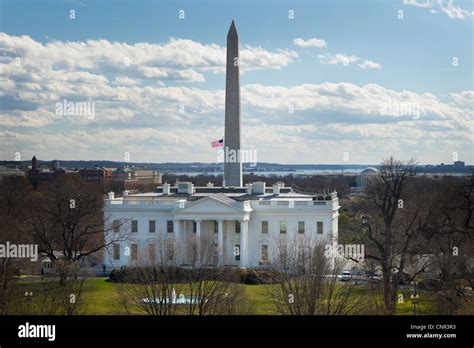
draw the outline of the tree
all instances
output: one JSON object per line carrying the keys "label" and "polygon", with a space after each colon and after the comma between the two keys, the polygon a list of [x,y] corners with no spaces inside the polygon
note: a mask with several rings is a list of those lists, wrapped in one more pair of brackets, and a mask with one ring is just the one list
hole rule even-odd
{"label": "tree", "polygon": [[104,198],[100,190],[96,185],[83,181],[79,176],[65,175],[52,182],[42,186],[38,192],[34,195],[31,201],[31,211],[26,221],[32,238],[38,245],[39,252],[47,256],[54,264],[59,274],[61,285],[65,285],[68,276],[75,268],[79,264],[89,257],[101,251],[114,243],[127,239],[126,228],[119,232],[114,232],[114,228],[124,224],[124,221],[120,221],[114,225],[110,223],[103,213]]}
{"label": "tree", "polygon": [[434,291],[436,295],[435,305],[438,312],[442,314],[452,314],[461,311],[461,307],[469,303],[467,287],[474,288],[474,268],[473,264],[474,256],[474,226],[473,222],[474,204],[474,174],[468,178],[445,178],[441,181],[440,190],[443,199],[437,209],[435,217],[423,231],[423,241],[427,251],[431,253],[431,266],[438,276],[430,285],[430,290]]}
{"label": "tree", "polygon": [[270,266],[273,271],[272,282],[277,285],[268,288],[268,292],[274,303],[279,313],[287,315],[343,315],[352,314],[359,310],[360,300],[354,293],[355,283],[351,282],[344,284],[338,283],[337,276],[342,270],[345,262],[342,258],[326,255],[326,242],[313,240],[304,236],[297,236],[291,243],[279,243],[274,261]]}
{"label": "tree", "polygon": [[362,221],[367,228],[367,236],[373,247],[373,253],[367,253],[365,257],[377,260],[381,265],[384,302],[387,313],[394,314],[396,310],[397,293],[399,284],[404,278],[406,264],[420,234],[428,225],[434,214],[440,199],[438,192],[426,192],[418,189],[413,181],[415,161],[411,159],[405,163],[391,158],[383,161],[377,178],[367,190],[369,199],[362,203],[361,211],[363,212]]}
{"label": "tree", "polygon": [[[24,177],[10,176],[12,177],[4,177],[0,185],[0,244],[5,244],[7,241],[15,244],[26,244],[31,242],[23,224],[28,212],[28,197],[31,193],[31,187]],[[0,314],[8,314],[10,302],[15,292],[16,276],[20,274],[20,269],[31,264],[30,260],[25,260],[14,258],[1,258],[0,259]]]}

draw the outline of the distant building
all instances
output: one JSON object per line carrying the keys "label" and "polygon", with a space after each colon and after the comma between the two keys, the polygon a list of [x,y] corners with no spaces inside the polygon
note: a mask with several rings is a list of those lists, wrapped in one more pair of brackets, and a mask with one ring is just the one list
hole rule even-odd
{"label": "distant building", "polygon": [[357,186],[365,187],[371,185],[369,184],[373,183],[378,174],[378,170],[376,168],[372,167],[367,167],[367,168],[363,170],[360,174],[356,176],[356,182]]}
{"label": "distant building", "polygon": [[28,172],[27,176],[29,181],[35,189],[41,183],[46,182],[50,182],[56,179],[56,178],[65,174],[74,174],[78,173],[74,171],[69,171],[59,166],[59,162],[55,161],[54,165],[47,165],[43,164],[39,169],[36,156],[33,156],[31,162],[31,166]]}
{"label": "distant building", "polygon": [[110,184],[112,180],[113,175],[111,169],[104,168],[100,167],[95,167],[93,168],[84,168],[80,170],[79,169],[79,174],[82,178],[84,181],[97,183],[102,184]]}
{"label": "distant building", "polygon": [[138,180],[139,184],[143,185],[154,184],[160,185],[162,182],[162,175],[155,170],[131,170],[131,178],[137,180]]}
{"label": "distant building", "polygon": [[465,168],[465,162],[463,161],[455,161],[454,164],[454,169],[457,170],[464,170]]}
{"label": "distant building", "polygon": [[126,168],[118,168],[113,171],[113,191],[118,192],[122,191],[137,192],[140,188],[140,186],[154,185],[159,186],[162,182],[162,175],[155,170],[145,170],[130,168],[124,167]]}

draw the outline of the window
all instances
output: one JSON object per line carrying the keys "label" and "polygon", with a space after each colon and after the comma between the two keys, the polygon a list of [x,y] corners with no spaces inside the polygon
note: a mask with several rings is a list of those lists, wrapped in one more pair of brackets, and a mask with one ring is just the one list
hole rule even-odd
{"label": "window", "polygon": [[193,233],[197,233],[197,222],[195,221],[193,221]]}
{"label": "window", "polygon": [[138,222],[137,220],[133,220],[131,221],[132,225],[131,228],[132,232],[138,232]]}
{"label": "window", "polygon": [[116,243],[117,244],[113,244],[113,259],[116,260],[120,260],[120,244]]}
{"label": "window", "polygon": [[151,263],[154,263],[156,258],[156,249],[155,244],[151,243],[148,247],[149,255],[149,259]]}
{"label": "window", "polygon": [[268,233],[268,221],[262,221],[261,224],[261,233],[265,233],[264,234]]}
{"label": "window", "polygon": [[214,221],[214,232],[217,233],[218,233],[218,222],[216,221]]}
{"label": "window", "polygon": [[138,245],[136,244],[131,244],[131,259],[133,260],[137,260],[138,256]]}
{"label": "window", "polygon": [[149,233],[155,233],[156,231],[156,224],[155,220],[149,220]]}
{"label": "window", "polygon": [[303,234],[305,231],[305,222],[303,221],[299,221],[298,224],[298,233]]}
{"label": "window", "polygon": [[261,245],[261,263],[263,264],[267,264],[268,262],[268,245]]}
{"label": "window", "polygon": [[240,221],[235,221],[235,233],[239,233],[241,232],[241,228]]}
{"label": "window", "polygon": [[285,221],[280,221],[280,232],[281,234],[285,234],[287,231],[287,222]]}
{"label": "window", "polygon": [[118,220],[114,220],[112,225],[113,227],[113,231],[116,233],[120,232],[120,221]]}
{"label": "window", "polygon": [[170,243],[166,244],[166,259],[169,261],[173,261],[174,259],[174,244]]}
{"label": "window", "polygon": [[318,221],[317,224],[317,234],[323,234],[323,223],[322,221]]}
{"label": "window", "polygon": [[172,220],[168,220],[167,223],[167,232],[169,233],[173,233],[174,231],[174,224]]}
{"label": "window", "polygon": [[234,251],[234,257],[235,261],[240,261],[240,244],[235,244]]}

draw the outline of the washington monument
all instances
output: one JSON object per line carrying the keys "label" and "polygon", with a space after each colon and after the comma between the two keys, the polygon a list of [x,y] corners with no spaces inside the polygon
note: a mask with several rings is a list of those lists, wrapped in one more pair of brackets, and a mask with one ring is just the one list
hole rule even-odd
{"label": "washington monument", "polygon": [[224,147],[230,152],[234,151],[236,161],[231,161],[227,158],[224,159],[224,167],[223,186],[243,187],[242,168],[242,163],[241,156],[239,155],[241,147],[241,129],[240,106],[240,83],[239,40],[234,21],[232,21],[227,37],[226,81],[225,112],[225,124]]}

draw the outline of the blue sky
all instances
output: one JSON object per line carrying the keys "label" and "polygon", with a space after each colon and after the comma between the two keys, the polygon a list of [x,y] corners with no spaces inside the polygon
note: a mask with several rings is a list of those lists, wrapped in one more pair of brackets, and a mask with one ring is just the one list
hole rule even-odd
{"label": "blue sky", "polygon": [[[75,1],[1,1],[0,77],[4,83],[0,87],[0,158],[11,159],[18,152],[27,159],[35,153],[38,158],[99,159],[122,160],[123,153],[128,153],[133,161],[216,161],[216,154],[208,144],[223,134],[223,91],[225,78],[223,62],[227,30],[232,19],[236,20],[241,49],[242,118],[244,130],[244,148],[258,150],[258,161],[297,163],[377,163],[390,154],[403,159],[414,157],[421,163],[451,162],[456,158],[473,163],[472,123],[473,113],[472,2],[443,0],[357,1]],[[95,102],[95,117],[64,117],[55,112],[57,103],[66,100]],[[131,61],[124,69],[119,60],[128,55]],[[185,19],[178,18],[180,9],[185,11]],[[69,18],[70,10],[75,10],[75,19]],[[294,10],[294,19],[289,19],[289,10]]]}

